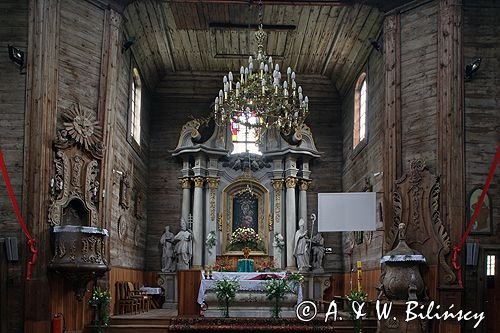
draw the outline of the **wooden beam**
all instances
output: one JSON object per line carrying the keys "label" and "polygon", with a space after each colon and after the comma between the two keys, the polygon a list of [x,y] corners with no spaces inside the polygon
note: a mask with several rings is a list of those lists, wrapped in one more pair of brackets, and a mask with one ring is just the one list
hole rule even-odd
{"label": "wooden beam", "polygon": [[[279,5],[302,6],[347,6],[352,5],[355,1],[347,0],[295,0],[291,1],[283,0],[266,0],[265,5]],[[215,4],[236,4],[253,5],[257,6],[259,1],[253,0],[163,0],[163,2],[176,3],[192,3]]]}
{"label": "wooden beam", "polygon": [[[462,13],[461,0],[441,0],[439,4],[438,27],[438,51],[437,104],[438,138],[438,171],[441,177],[441,218],[444,224],[448,228],[452,245],[456,245],[464,232],[465,196],[464,125],[463,121],[464,115],[464,86],[462,58]],[[441,280],[440,284],[450,284]]]}
{"label": "wooden beam", "polygon": [[[52,141],[54,137],[57,113],[58,72],[57,68],[59,47],[59,0],[30,0],[27,67],[26,128],[25,132],[27,142],[25,154],[25,180],[23,191],[23,201],[26,205],[25,215],[29,230],[37,242],[36,246],[39,250],[36,264],[31,268],[31,280],[25,284],[25,322],[24,326],[25,332],[49,332],[51,315],[50,289],[47,277],[47,265],[51,256],[50,245],[50,226],[47,221],[48,188],[52,172],[53,162]],[[30,252],[23,246],[23,258],[30,256]]]}
{"label": "wooden beam", "polygon": [[[385,238],[391,229],[393,222],[392,195],[396,180],[402,175],[401,144],[401,59],[400,53],[401,49],[401,35],[400,14],[394,14],[386,17],[384,24],[384,33],[385,73],[385,124],[384,155],[384,226],[386,233]],[[386,244],[385,253],[391,249],[392,244]]]}

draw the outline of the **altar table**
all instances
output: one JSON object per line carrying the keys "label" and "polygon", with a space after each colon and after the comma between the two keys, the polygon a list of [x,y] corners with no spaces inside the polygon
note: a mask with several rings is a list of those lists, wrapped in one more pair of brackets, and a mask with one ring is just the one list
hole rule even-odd
{"label": "altar table", "polygon": [[[214,297],[216,282],[225,278],[229,280],[238,280],[240,285],[236,296],[235,303],[239,304],[234,306],[233,312],[245,317],[245,304],[248,304],[254,311],[249,313],[253,313],[256,317],[260,314],[268,315],[270,311],[262,311],[267,307],[262,303],[268,301],[265,292],[265,287],[269,280],[260,279],[269,276],[282,278],[286,276],[286,272],[251,272],[247,273],[231,272],[212,272],[212,279],[207,279],[205,273],[206,272],[202,272],[202,279],[200,285],[197,302],[201,305],[212,302]],[[302,303],[303,298],[301,285],[297,283],[296,293],[290,293],[287,299],[288,303],[293,302],[290,305]],[[210,302],[205,299],[207,294],[211,294],[211,298]],[[256,312],[255,309],[260,307],[262,310]],[[238,313],[238,309],[243,311]]]}

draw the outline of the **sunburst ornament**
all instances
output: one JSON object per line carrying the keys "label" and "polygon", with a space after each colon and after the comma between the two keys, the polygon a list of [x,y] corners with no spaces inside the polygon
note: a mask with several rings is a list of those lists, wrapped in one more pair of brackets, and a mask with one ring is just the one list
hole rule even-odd
{"label": "sunburst ornament", "polygon": [[79,104],[77,104],[62,114],[63,124],[63,128],[59,130],[57,144],[60,145],[67,145],[76,144],[85,150],[91,153],[95,158],[102,158],[103,154],[102,133],[102,129],[92,112],[86,111],[81,108]]}

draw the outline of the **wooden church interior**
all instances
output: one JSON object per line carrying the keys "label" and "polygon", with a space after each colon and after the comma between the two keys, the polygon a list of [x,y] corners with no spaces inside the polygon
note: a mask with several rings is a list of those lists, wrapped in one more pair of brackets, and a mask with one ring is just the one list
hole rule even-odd
{"label": "wooden church interior", "polygon": [[[294,256],[294,237],[303,218],[309,239],[319,232],[310,214],[318,214],[318,193],[374,192],[376,231],[322,232],[324,259],[303,273],[302,295],[322,306],[335,299],[340,301],[360,284],[371,302],[380,297],[380,286],[389,272],[381,268],[381,258],[396,248],[402,239],[427,260],[418,267],[424,285],[418,286],[417,299],[486,314],[477,332],[499,332],[500,271],[494,264],[499,255],[500,190],[498,176],[494,178],[479,217],[458,258],[459,271],[453,266],[453,248],[462,238],[488,174],[500,136],[500,28],[496,21],[500,7],[495,0],[436,0],[394,1],[308,0],[287,1],[223,0],[4,0],[0,2],[0,144],[13,189],[30,234],[36,239],[37,258],[26,281],[27,263],[32,256],[27,239],[12,208],[5,183],[0,182],[0,332],[53,332],[54,319],[63,314],[66,332],[92,332],[93,308],[88,304],[95,284],[111,291],[111,322],[105,332],[175,332],[190,324],[199,331],[209,330],[199,318],[198,289],[208,266],[236,271],[242,252],[225,250],[238,223],[233,218],[234,199],[247,190],[257,199],[255,225],[265,249],[250,254],[256,269],[268,265],[271,258],[278,271],[301,269]],[[294,98],[299,97],[287,71],[289,65],[309,102],[306,121],[286,136],[279,130],[266,132],[256,154],[232,154],[232,149],[246,149],[233,140],[232,122],[204,122],[213,114],[215,97],[224,96],[223,78],[231,70],[237,82],[241,69],[258,48],[254,35],[261,21],[267,36],[263,49],[278,64]],[[434,320],[409,327],[367,319],[366,332],[473,332],[473,322]],[[181,217],[192,234],[192,253],[186,268],[170,250],[171,261],[165,264],[162,235],[182,235]],[[355,333],[348,322],[322,324]],[[268,323],[246,318],[238,324],[243,327]],[[144,285],[161,294],[148,296],[139,290]],[[401,275],[396,278],[407,286],[415,281]],[[275,235],[284,237],[282,249],[277,247]],[[297,332],[308,325],[295,322]]]}

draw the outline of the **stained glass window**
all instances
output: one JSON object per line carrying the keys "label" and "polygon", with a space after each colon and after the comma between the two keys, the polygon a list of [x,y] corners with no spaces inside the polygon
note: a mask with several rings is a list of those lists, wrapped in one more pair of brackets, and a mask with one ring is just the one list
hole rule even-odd
{"label": "stained glass window", "polygon": [[259,119],[251,109],[248,106],[245,110],[234,115],[231,121],[231,128],[232,140],[234,147],[232,154],[236,154],[249,151],[247,152],[251,153],[256,154],[261,154],[258,147],[257,142],[259,133],[257,128],[251,125],[258,125]]}

